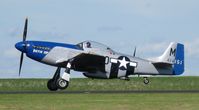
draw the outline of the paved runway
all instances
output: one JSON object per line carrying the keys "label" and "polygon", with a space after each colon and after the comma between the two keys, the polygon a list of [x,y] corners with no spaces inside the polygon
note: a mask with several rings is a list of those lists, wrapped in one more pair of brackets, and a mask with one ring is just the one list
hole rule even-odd
{"label": "paved runway", "polygon": [[54,91],[56,92],[52,91],[54,92],[50,91],[0,91],[0,94],[92,94],[97,93],[101,94],[100,93],[106,94],[119,93],[117,94],[121,93],[125,93],[123,94],[128,93],[199,93],[199,90],[132,90],[130,91]]}

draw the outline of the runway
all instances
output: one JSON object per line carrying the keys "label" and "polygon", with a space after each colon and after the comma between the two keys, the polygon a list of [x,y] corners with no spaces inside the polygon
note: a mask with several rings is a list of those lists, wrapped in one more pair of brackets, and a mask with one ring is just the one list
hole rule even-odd
{"label": "runway", "polygon": [[133,93],[131,94],[136,93],[199,93],[199,90],[132,90],[130,91],[0,91],[0,94],[122,94],[120,93],[128,94]]}

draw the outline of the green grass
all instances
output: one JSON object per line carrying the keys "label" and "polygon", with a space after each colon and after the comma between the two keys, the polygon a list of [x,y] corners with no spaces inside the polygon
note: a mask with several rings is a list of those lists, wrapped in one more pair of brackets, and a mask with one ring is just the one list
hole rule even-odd
{"label": "green grass", "polygon": [[[113,94],[90,94],[86,93],[82,94],[62,94],[54,92],[49,94],[0,94],[0,110],[198,110],[199,106],[199,93],[138,93],[133,93],[127,94],[123,93]],[[71,79],[70,86],[65,91],[84,91],[101,90],[99,91],[108,90],[169,90],[199,90],[199,77],[151,77],[150,80],[151,81],[149,85],[145,85],[142,78],[133,78],[132,77],[130,81],[126,81],[117,79],[106,80],[79,78],[81,79]],[[48,80],[46,79],[0,79],[0,91],[48,91],[46,84]]]}
{"label": "green grass", "polygon": [[198,101],[199,103],[199,94],[192,94],[188,93],[184,94],[179,94],[174,93],[170,94],[3,94],[5,95],[0,94],[0,110],[198,110],[199,106]]}
{"label": "green grass", "polygon": [[[65,90],[70,91],[79,91],[79,90],[83,91],[102,90],[100,91],[107,90],[199,90],[199,77],[151,77],[150,79],[150,83],[146,86],[143,82],[143,78],[139,78],[135,77],[128,81],[116,79],[105,80],[101,79],[78,78],[71,79],[71,81],[69,87]],[[0,91],[41,91],[48,90],[46,86],[48,80],[46,79],[0,79]]]}

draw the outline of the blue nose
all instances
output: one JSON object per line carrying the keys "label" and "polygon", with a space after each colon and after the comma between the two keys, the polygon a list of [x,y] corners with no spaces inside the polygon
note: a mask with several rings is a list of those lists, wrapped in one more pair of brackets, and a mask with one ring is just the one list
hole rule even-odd
{"label": "blue nose", "polygon": [[25,42],[19,42],[15,44],[15,48],[22,52],[26,52],[26,46]]}

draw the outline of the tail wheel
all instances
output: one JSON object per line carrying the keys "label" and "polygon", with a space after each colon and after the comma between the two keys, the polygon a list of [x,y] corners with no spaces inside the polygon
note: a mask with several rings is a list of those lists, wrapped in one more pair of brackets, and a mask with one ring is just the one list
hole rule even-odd
{"label": "tail wheel", "polygon": [[62,90],[67,88],[69,85],[69,81],[64,80],[64,79],[61,78],[57,80],[56,84],[58,87],[58,88]]}
{"label": "tail wheel", "polygon": [[58,90],[58,89],[57,85],[56,85],[54,80],[52,79],[50,79],[47,84],[47,86],[50,91],[54,91]]}
{"label": "tail wheel", "polygon": [[150,81],[149,80],[147,77],[144,77],[144,84],[149,84]]}

